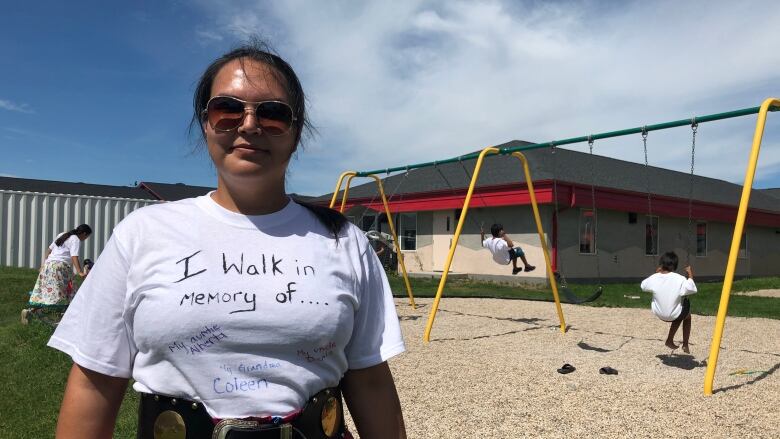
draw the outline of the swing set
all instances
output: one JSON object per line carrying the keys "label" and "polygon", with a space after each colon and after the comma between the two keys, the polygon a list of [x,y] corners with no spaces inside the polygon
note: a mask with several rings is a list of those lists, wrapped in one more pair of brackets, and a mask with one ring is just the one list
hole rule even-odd
{"label": "swing set", "polygon": [[[329,207],[334,207],[343,182],[347,178],[339,211],[343,212],[347,202],[350,184],[355,177],[371,177],[376,181],[394,242],[399,243],[382,181],[376,174],[405,171],[404,180],[411,169],[428,167],[446,163],[460,162],[477,158],[476,162],[439,284],[431,309],[423,338],[428,342],[445,284],[463,227],[468,214],[468,210],[484,160],[487,155],[510,155],[520,160],[530,199],[537,230],[544,255],[547,274],[559,319],[561,332],[566,333],[566,325],[559,297],[559,282],[553,270],[527,160],[521,151],[550,147],[554,153],[556,146],[588,142],[592,159],[594,140],[637,134],[641,134],[644,147],[647,195],[647,216],[652,214],[652,194],[650,186],[647,140],[648,132],[689,125],[692,130],[691,165],[691,180],[688,203],[688,229],[690,233],[693,218],[692,206],[696,134],[699,124],[709,122],[755,114],[758,116],[731,243],[705,377],[704,390],[705,395],[711,395],[714,377],[736,265],[764,129],[768,111],[780,111],[780,99],[768,98],[760,106],[703,116],[591,135],[515,147],[488,147],[477,153],[472,153],[445,160],[363,172],[347,171],[341,174],[338,180]],[[403,255],[399,248],[398,258],[411,306],[415,307],[414,298],[404,262]],[[593,162],[591,159],[591,199],[594,222],[594,233],[598,230]],[[603,291],[600,269],[597,262],[599,285],[594,294],[584,300],[565,293],[570,299],[581,302],[596,299]],[[651,253],[657,253],[657,238],[650,234]],[[690,262],[690,240],[686,245],[687,257]],[[561,275],[562,291],[566,292],[565,278]],[[557,193],[557,176],[553,179],[554,189]],[[557,216],[557,194],[555,194],[555,212]]]}

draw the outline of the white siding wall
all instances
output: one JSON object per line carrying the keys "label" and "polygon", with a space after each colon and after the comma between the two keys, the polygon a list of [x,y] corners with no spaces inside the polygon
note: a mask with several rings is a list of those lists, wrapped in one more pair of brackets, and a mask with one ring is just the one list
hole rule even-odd
{"label": "white siding wall", "polygon": [[115,225],[132,211],[144,206],[158,203],[158,201],[76,195],[53,194],[0,190],[0,266],[7,266],[36,268],[40,266],[42,257],[47,247],[58,234],[72,229],[84,222],[93,228],[93,235],[81,244],[80,259],[89,258],[95,260],[108,240]]}

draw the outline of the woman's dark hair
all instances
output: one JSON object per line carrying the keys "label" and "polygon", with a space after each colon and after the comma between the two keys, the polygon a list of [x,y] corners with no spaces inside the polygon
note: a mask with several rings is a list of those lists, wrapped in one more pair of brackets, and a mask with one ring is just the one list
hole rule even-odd
{"label": "woman's dark hair", "polygon": [[342,213],[327,207],[320,206],[297,200],[296,202],[312,212],[317,218],[333,235],[338,244],[339,233],[348,221],[346,217]]}
{"label": "woman's dark hair", "polygon": [[[193,113],[190,125],[190,133],[197,127],[200,132],[200,142],[205,141],[205,134],[202,128],[203,118],[203,113],[210,98],[213,81],[223,66],[234,60],[238,60],[244,68],[244,61],[251,60],[261,63],[271,68],[285,91],[289,104],[292,108],[295,118],[292,129],[295,135],[294,151],[296,150],[303,134],[311,134],[313,129],[307,117],[305,102],[305,95],[301,84],[296,74],[290,65],[273,51],[268,44],[254,37],[248,42],[224,54],[209,65],[204,72],[197,84],[193,99]],[[347,222],[346,218],[340,213],[331,209],[295,200],[300,204],[312,212],[322,224],[327,227],[337,241],[340,231]]]}
{"label": "woman's dark hair", "polygon": [[190,125],[190,133],[193,133],[195,126],[200,132],[200,144],[205,140],[205,134],[202,128],[203,118],[203,113],[211,96],[211,90],[215,77],[226,64],[234,60],[238,60],[243,68],[245,60],[253,60],[272,68],[284,90],[295,117],[292,128],[295,134],[294,151],[300,142],[303,133],[311,134],[313,129],[308,120],[305,105],[305,95],[301,84],[292,67],[272,50],[268,44],[254,37],[248,42],[224,54],[209,65],[204,72],[197,83],[193,99],[193,113]]}
{"label": "woman's dark hair", "polygon": [[491,226],[491,233],[494,237],[498,238],[501,230],[503,229],[503,226],[501,224],[497,223]]}
{"label": "woman's dark hair", "polygon": [[677,255],[673,252],[666,252],[661,256],[659,260],[659,264],[664,271],[672,272],[677,270],[679,260]]}
{"label": "woman's dark hair", "polygon": [[58,247],[63,245],[66,240],[71,236],[75,235],[79,235],[85,233],[88,235],[92,235],[92,228],[86,224],[82,224],[74,229],[65,233],[58,238],[55,243]]}

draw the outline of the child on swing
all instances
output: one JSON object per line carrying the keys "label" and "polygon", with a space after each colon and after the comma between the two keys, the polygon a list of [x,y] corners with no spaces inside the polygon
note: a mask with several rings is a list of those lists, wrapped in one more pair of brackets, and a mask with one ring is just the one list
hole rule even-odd
{"label": "child on swing", "polygon": [[686,296],[696,293],[697,288],[693,280],[693,274],[690,266],[686,266],[687,279],[681,275],[675,272],[678,266],[678,256],[673,252],[667,252],[660,257],[659,266],[654,274],[642,281],[641,286],[642,291],[654,293],[651,307],[654,314],[662,320],[671,323],[665,345],[673,350],[679,348],[674,343],[674,337],[681,323],[683,327],[683,333],[682,350],[686,353],[690,353],[689,346],[689,340],[691,328],[690,302]]}
{"label": "child on swing", "polygon": [[525,266],[524,271],[527,272],[533,271],[536,267],[529,264],[522,249],[518,246],[515,246],[513,242],[506,234],[501,224],[496,223],[491,226],[491,237],[487,238],[484,230],[480,227],[482,246],[489,249],[493,256],[494,261],[502,265],[508,265],[511,260],[513,267],[512,275],[515,275],[524,269],[517,267],[517,259],[520,258]]}

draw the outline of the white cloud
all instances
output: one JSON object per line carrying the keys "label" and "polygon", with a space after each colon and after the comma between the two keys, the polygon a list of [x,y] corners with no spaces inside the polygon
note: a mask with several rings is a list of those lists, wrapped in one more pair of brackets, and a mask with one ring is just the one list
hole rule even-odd
{"label": "white cloud", "polygon": [[[768,2],[546,2],[481,1],[331,2],[288,1],[232,10],[203,5],[237,40],[256,33],[268,37],[297,70],[308,94],[312,119],[321,133],[295,163],[291,189],[303,193],[325,193],[344,169],[368,170],[446,158],[513,139],[541,142],[662,122],[759,105],[765,97],[779,94],[780,34],[774,28],[780,17],[780,3]],[[754,116],[700,125],[696,173],[732,181],[742,181],[755,121]],[[690,165],[690,130],[684,127],[649,134],[649,159],[653,165],[686,171]],[[596,153],[637,162],[644,162],[639,135],[597,142]],[[768,174],[780,164],[780,148],[763,146],[757,181],[780,186],[780,176]],[[774,146],[779,143],[780,126],[770,116],[765,139]],[[572,145],[583,151],[587,145]]]}
{"label": "white cloud", "polygon": [[197,30],[195,32],[201,43],[205,44],[224,41],[224,37],[220,34],[214,31],[204,30]]}
{"label": "white cloud", "polygon": [[19,104],[12,102],[8,100],[0,99],[0,109],[2,109],[24,113],[31,114],[36,113],[29,105],[25,103]]}

